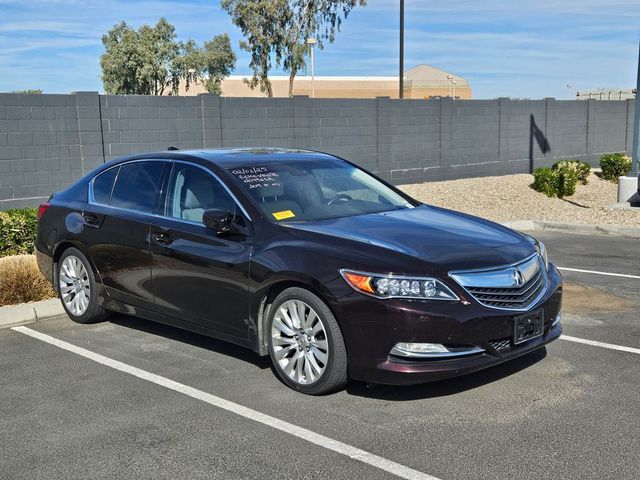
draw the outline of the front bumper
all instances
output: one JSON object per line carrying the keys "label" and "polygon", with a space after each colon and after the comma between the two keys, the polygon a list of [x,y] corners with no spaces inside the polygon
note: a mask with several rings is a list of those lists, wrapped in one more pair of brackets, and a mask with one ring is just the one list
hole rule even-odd
{"label": "front bumper", "polygon": [[[335,306],[335,312],[344,334],[349,360],[349,373],[352,379],[382,384],[405,385],[429,382],[464,375],[508,361],[538,349],[559,337],[562,331],[560,324],[552,325],[560,313],[562,293],[562,279],[556,268],[550,265],[547,289],[543,296],[530,310],[544,310],[544,330],[541,336],[517,345],[512,344],[514,318],[523,314],[523,312],[500,311],[483,306],[474,300],[467,303],[438,301],[378,300],[355,293],[341,299]],[[436,343],[451,346],[481,349],[485,351],[466,356],[436,359],[413,359],[388,355],[397,342]]]}

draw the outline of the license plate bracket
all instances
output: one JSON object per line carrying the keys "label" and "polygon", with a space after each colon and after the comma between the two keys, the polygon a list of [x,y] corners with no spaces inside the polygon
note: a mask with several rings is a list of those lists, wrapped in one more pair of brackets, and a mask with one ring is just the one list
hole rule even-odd
{"label": "license plate bracket", "polygon": [[513,339],[514,345],[517,345],[537,337],[542,336],[544,328],[544,310],[537,310],[539,311],[532,312],[519,316],[514,319],[514,335]]}

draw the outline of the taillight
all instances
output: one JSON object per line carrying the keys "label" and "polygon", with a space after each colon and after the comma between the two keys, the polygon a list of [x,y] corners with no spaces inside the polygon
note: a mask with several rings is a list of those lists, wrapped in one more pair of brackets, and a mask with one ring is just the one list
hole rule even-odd
{"label": "taillight", "polygon": [[48,203],[42,203],[44,204],[40,204],[37,211],[37,220],[40,220],[46,212],[50,206],[50,204]]}

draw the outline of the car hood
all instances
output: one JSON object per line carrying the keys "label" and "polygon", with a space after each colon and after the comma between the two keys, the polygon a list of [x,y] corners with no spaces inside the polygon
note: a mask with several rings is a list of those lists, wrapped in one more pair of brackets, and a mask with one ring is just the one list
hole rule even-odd
{"label": "car hood", "polygon": [[[523,235],[501,225],[476,217],[436,207],[423,205],[412,209],[405,209],[386,212],[301,223],[290,223],[286,225],[290,231],[304,231],[357,243],[358,254],[381,255],[380,249],[412,257],[429,263],[446,271],[495,267],[514,263],[524,259],[536,251],[531,242]],[[384,264],[392,259],[382,258]],[[402,271],[408,270],[404,261]]]}

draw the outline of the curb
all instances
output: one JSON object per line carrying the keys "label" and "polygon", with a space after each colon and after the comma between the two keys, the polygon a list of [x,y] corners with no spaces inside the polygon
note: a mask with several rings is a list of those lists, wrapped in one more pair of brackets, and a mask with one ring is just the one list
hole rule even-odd
{"label": "curb", "polygon": [[598,225],[578,224],[555,222],[551,222],[532,220],[516,220],[518,221],[503,222],[502,225],[517,230],[540,231],[551,231],[587,235],[614,236],[630,238],[640,238],[640,228],[616,226],[614,225]]}
{"label": "curb", "polygon": [[0,307],[0,329],[37,322],[50,319],[59,318],[67,315],[58,297],[46,300],[35,302]]}

